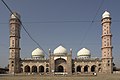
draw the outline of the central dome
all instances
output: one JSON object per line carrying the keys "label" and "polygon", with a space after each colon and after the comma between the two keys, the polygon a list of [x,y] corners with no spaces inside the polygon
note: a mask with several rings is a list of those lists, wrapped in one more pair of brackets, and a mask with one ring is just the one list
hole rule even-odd
{"label": "central dome", "polygon": [[64,47],[60,45],[60,46],[55,49],[54,51],[54,55],[66,55],[67,53],[66,47],[65,49]]}

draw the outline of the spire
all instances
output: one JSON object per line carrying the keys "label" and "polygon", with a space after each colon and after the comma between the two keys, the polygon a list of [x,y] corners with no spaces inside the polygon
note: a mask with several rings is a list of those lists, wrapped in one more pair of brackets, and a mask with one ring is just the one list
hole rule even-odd
{"label": "spire", "polygon": [[18,18],[16,19],[20,19],[20,15],[18,13],[14,12],[13,13],[12,15],[11,13],[11,18],[13,19]]}
{"label": "spire", "polygon": [[102,16],[102,18],[110,17],[110,13],[107,11],[105,11]]}

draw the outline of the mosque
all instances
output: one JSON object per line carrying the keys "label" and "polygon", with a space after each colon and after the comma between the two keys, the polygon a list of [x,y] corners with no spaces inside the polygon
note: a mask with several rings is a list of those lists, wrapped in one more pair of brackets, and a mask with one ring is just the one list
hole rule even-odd
{"label": "mosque", "polygon": [[32,55],[31,58],[27,58],[23,59],[20,58],[20,49],[21,51],[20,44],[20,31],[21,27],[20,16],[18,13],[14,12],[14,13],[10,15],[10,22],[9,20],[10,26],[10,40],[9,55],[10,53],[9,60],[9,72],[10,74],[17,73],[28,73],[32,74],[33,73],[46,75],[44,74],[64,74],[68,75],[79,74],[87,74],[95,72],[96,73],[102,73],[111,74],[113,71],[113,65],[112,48],[112,36],[110,26],[111,28],[111,17],[109,12],[107,11],[105,11],[102,16],[101,25],[102,23],[102,37],[101,35],[102,41],[101,53],[102,57],[100,58],[91,58],[91,54],[92,55],[89,49],[83,48],[76,53],[77,57],[74,59],[72,59],[72,49],[67,50],[63,45],[60,45],[54,49],[54,51],[53,52],[50,48],[49,51],[49,56],[46,60],[44,52],[42,49],[38,48],[33,51],[31,55]]}

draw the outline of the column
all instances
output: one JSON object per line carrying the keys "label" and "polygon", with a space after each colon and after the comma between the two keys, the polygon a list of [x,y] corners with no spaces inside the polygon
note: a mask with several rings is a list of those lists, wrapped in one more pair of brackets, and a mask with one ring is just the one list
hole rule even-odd
{"label": "column", "polygon": [[88,71],[90,74],[91,70],[91,66],[88,67]]}
{"label": "column", "polygon": [[84,73],[84,66],[81,67],[81,72]]}
{"label": "column", "polygon": [[39,66],[37,66],[37,73],[39,73]]}

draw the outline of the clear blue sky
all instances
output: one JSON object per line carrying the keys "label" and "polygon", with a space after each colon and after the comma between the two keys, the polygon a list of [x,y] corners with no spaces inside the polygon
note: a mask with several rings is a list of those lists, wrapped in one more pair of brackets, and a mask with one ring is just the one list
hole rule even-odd
{"label": "clear blue sky", "polygon": [[[111,31],[113,35],[112,39],[113,49],[113,55],[115,64],[119,67],[120,67],[120,58],[119,60],[120,54],[120,37],[119,33],[120,29],[119,24],[120,26],[120,10],[119,12],[120,4],[120,0],[104,0],[104,2],[98,12],[98,8],[99,8],[102,1],[103,0],[4,0],[13,11],[17,12],[21,15],[21,19],[25,27],[31,35],[41,46],[48,54],[48,50],[50,47],[52,51],[58,46],[61,44],[70,51],[69,50],[71,47],[73,50],[73,58],[75,58],[78,51],[79,50],[84,47],[89,49],[90,50],[93,57],[101,57],[101,16],[105,10],[108,10],[111,14],[112,20]],[[10,13],[1,1],[0,2],[0,28],[1,26],[0,33],[0,66],[4,67],[7,66],[9,57],[9,21]],[[21,58],[30,57],[31,57],[31,53],[37,46],[28,36],[22,28],[21,30]],[[91,22],[95,16],[95,21],[91,26]],[[82,21],[89,21],[87,22],[80,22]]]}

